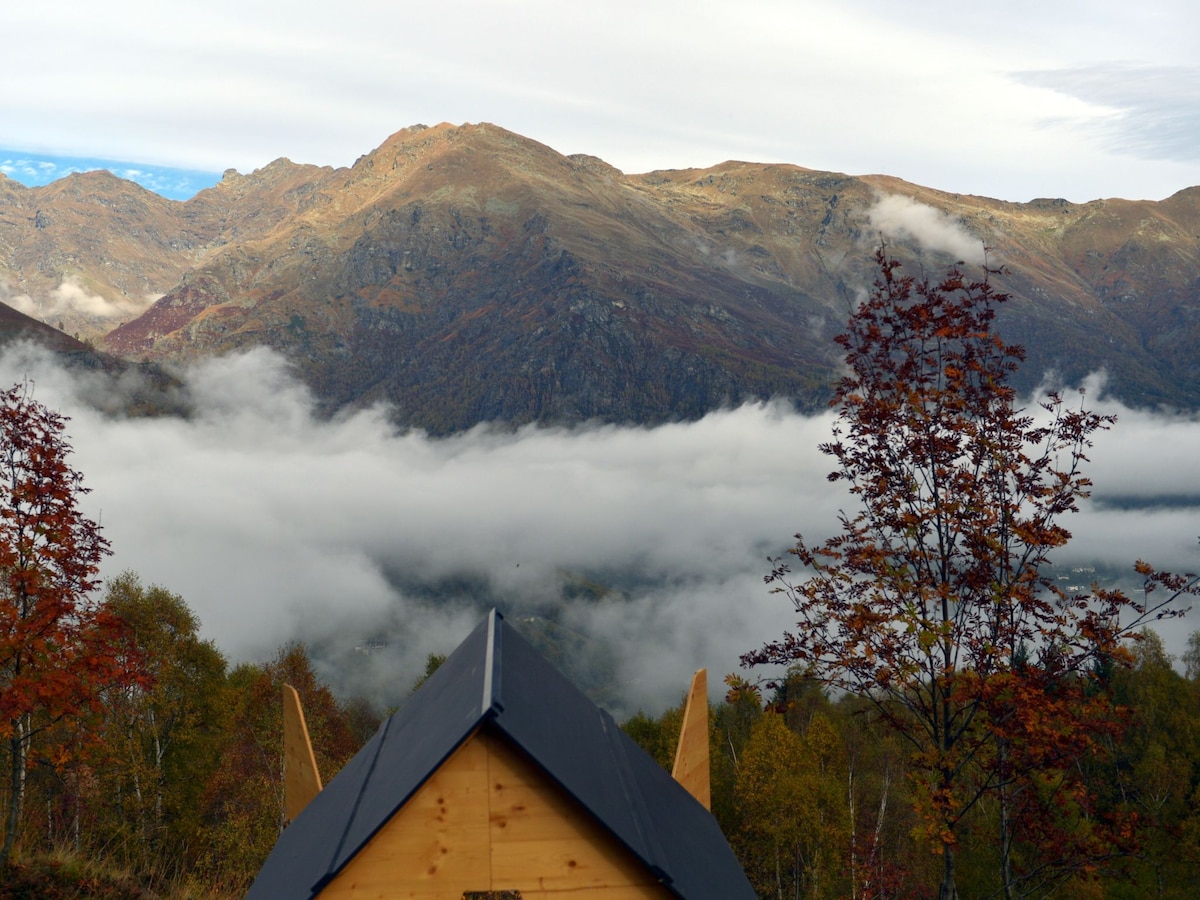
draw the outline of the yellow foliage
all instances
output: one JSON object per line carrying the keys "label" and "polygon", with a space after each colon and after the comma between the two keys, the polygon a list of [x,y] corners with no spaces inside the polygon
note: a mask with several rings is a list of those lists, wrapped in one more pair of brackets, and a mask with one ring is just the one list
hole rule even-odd
{"label": "yellow foliage", "polygon": [[842,896],[845,888],[844,873],[851,840],[847,800],[845,751],[839,736],[825,715],[816,713],[803,737],[789,730],[780,714],[764,714],[754,725],[739,768],[735,790],[735,801],[743,826],[735,838],[752,883],[760,893],[802,894],[813,898]]}

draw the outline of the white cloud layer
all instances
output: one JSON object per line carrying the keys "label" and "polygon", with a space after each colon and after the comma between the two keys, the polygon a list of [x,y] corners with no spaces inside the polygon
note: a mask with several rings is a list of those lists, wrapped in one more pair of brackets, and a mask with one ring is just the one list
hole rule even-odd
{"label": "white cloud layer", "polygon": [[81,315],[87,318],[109,321],[128,320],[141,314],[159,298],[161,294],[148,294],[137,298],[121,297],[113,301],[92,293],[76,278],[67,277],[46,296],[34,297],[25,293],[14,293],[0,281],[0,300],[27,315],[53,325],[59,317],[73,317]]}
{"label": "white cloud layer", "polygon": [[[831,465],[815,448],[828,434],[830,417],[805,418],[768,404],[713,413],[699,422],[650,428],[523,429],[513,434],[482,428],[444,440],[394,432],[378,409],[320,421],[307,391],[293,381],[279,358],[263,350],[198,365],[185,376],[196,407],[192,417],[129,420],[93,412],[78,399],[88,386],[28,350],[0,357],[0,386],[32,374],[38,400],[69,413],[75,465],[85,474],[87,508],[101,523],[115,550],[107,575],[127,568],[182,595],[203,620],[204,631],[235,659],[264,658],[286,640],[301,638],[347,654],[358,640],[387,631],[389,651],[362,664],[352,685],[392,704],[404,695],[429,652],[446,652],[465,636],[489,599],[513,613],[544,612],[617,653],[624,712],[675,702],[695,667],[708,666],[715,691],[743,653],[776,636],[791,623],[788,603],[763,585],[767,556],[783,553],[797,530],[820,538],[848,498],[824,479]],[[1200,420],[1119,410],[1123,422],[1097,442],[1092,469],[1099,499],[1124,502],[1091,504],[1070,523],[1077,536],[1062,563],[1128,569],[1137,556],[1177,570],[1200,568],[1196,539],[1200,509]],[[612,594],[563,600],[563,580],[611,586]],[[1168,648],[1178,653],[1197,620],[1165,623]],[[1138,506],[1140,498],[1188,494],[1169,509]],[[427,598],[432,585],[448,594],[440,607]]]}

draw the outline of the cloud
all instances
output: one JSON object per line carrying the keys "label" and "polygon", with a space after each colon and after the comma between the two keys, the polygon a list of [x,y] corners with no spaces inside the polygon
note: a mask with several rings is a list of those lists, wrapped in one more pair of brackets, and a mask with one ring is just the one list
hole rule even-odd
{"label": "cloud", "polygon": [[0,162],[0,173],[27,184],[43,184],[58,176],[57,167],[54,163],[45,160],[13,159],[9,158]]}
{"label": "cloud", "polygon": [[9,157],[0,162],[0,172],[28,186],[37,186],[44,185],[69,174],[84,170],[71,166],[64,166],[55,160],[40,158],[13,158]]}
{"label": "cloud", "polygon": [[60,317],[78,315],[92,319],[111,320],[127,320],[141,314],[159,298],[162,294],[149,294],[135,298],[122,297],[112,301],[89,291],[77,278],[67,277],[46,296],[36,298],[28,294],[10,294],[0,284],[0,300],[27,315],[52,324]]}
{"label": "cloud", "polygon": [[946,213],[907,197],[896,195],[882,195],[866,213],[872,228],[891,238],[907,238],[917,241],[925,250],[945,253],[965,262],[981,265],[984,261],[983,241],[969,233],[965,228]]}
{"label": "cloud", "polygon": [[1107,109],[1108,114],[1087,119],[1075,126],[1096,133],[1112,150],[1142,159],[1194,163],[1200,159],[1200,66],[1133,65],[1125,62],[1080,67],[1016,73],[1015,77],[1026,84],[1048,88]]}
{"label": "cloud", "polygon": [[[369,693],[381,705],[401,700],[430,652],[446,652],[457,644],[489,603],[515,616],[543,615],[592,639],[598,656],[611,662],[621,688],[616,711],[656,710],[676,701],[695,667],[708,666],[715,690],[743,653],[777,636],[792,623],[789,604],[766,589],[767,557],[784,554],[797,530],[816,540],[828,533],[850,497],[825,479],[831,464],[815,447],[829,436],[830,416],[803,417],[769,404],[715,412],[699,421],[651,428],[597,427],[504,431],[483,427],[444,440],[394,431],[380,408],[323,419],[281,358],[264,350],[204,362],[182,373],[193,412],[186,418],[127,419],[94,411],[80,398],[123,390],[57,369],[34,350],[0,357],[0,386],[32,374],[38,399],[68,413],[76,466],[85,474],[88,512],[101,521],[116,553],[104,568],[108,577],[126,568],[183,596],[203,621],[204,631],[235,659],[263,659],[287,639],[308,640],[341,688]],[[1062,563],[1127,573],[1139,555],[1161,567],[1200,569],[1195,525],[1200,504],[1162,507],[1099,503],[1200,483],[1194,449],[1200,441],[1200,421],[1118,410],[1125,420],[1094,447],[1097,498],[1068,524],[1078,535]],[[1195,621],[1165,623],[1168,648],[1178,654]],[[363,658],[353,648],[368,637],[388,640],[387,649]]]}

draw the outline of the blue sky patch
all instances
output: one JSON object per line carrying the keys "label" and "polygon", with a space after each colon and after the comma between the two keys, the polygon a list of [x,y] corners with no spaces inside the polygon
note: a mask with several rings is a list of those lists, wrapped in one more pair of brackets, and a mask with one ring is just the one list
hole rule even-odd
{"label": "blue sky patch", "polygon": [[42,186],[73,173],[103,169],[172,200],[187,200],[201,190],[215,185],[223,177],[219,173],[83,157],[72,157],[21,152],[0,148],[0,173],[24,185],[31,187]]}

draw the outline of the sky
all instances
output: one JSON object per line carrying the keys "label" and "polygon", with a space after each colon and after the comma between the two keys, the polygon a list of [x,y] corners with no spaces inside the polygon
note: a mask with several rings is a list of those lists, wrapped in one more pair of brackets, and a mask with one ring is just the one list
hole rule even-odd
{"label": "sky", "polygon": [[[402,701],[430,653],[446,653],[459,644],[492,601],[509,615],[541,614],[587,637],[615,660],[619,713],[656,712],[678,701],[696,667],[706,666],[713,698],[721,697],[723,675],[738,670],[738,658],[794,626],[790,603],[763,583],[769,556],[783,556],[798,531],[815,540],[832,533],[839,508],[851,508],[844,489],[827,481],[831,461],[816,449],[829,436],[830,416],[804,417],[781,406],[757,405],[715,412],[697,422],[654,427],[524,428],[511,434],[482,427],[443,440],[393,430],[383,408],[318,418],[308,391],[291,377],[284,361],[266,349],[198,364],[183,374],[195,411],[187,418],[128,419],[98,412],[86,399],[97,392],[93,376],[67,375],[40,351],[12,347],[0,355],[0,385],[32,376],[35,398],[67,414],[73,464],[85,477],[84,512],[100,523],[115,552],[103,567],[106,578],[126,569],[181,595],[202,621],[203,632],[234,661],[265,660],[290,639],[323,646],[324,674],[343,691],[368,696],[382,708]],[[1129,574],[1139,556],[1160,570],[1199,571],[1200,417],[1135,411],[1100,401],[1102,386],[1088,385],[1097,410],[1118,414],[1117,427],[1098,436],[1086,470],[1096,483],[1094,497],[1065,523],[1075,538],[1055,562],[1084,591],[1092,579]],[[1169,652],[1179,655],[1200,621],[1200,610],[1157,626]],[[563,576],[612,588],[609,595],[563,599]],[[363,660],[352,648],[380,633],[389,639],[386,650]],[[457,585],[464,599],[432,603],[424,589]]]}
{"label": "sky", "polygon": [[542,142],[563,153],[591,153],[627,172],[707,166],[729,159],[787,163],[854,174],[882,173],[943,190],[1024,202],[1036,197],[1160,199],[1200,182],[1200,6],[1189,0],[1012,0],[972,4],[943,0],[610,0],[592,5],[544,0],[344,0],[336,8],[309,0],[107,0],[57,0],[48,4],[11,4],[4,14],[7,41],[0,94],[0,172],[23,181],[107,160],[167,196],[182,197],[233,167],[246,173],[282,156],[302,163],[347,166],[408,125],[488,121]]}
{"label": "sky", "polygon": [[[787,163],[854,174],[883,173],[942,190],[1023,201],[1038,197],[1159,199],[1200,182],[1200,6],[1188,0],[963,3],[946,0],[610,0],[604,3],[346,0],[335,7],[302,0],[59,0],[6,8],[4,74],[0,76],[0,172],[30,184],[98,165],[180,200],[232,167],[246,173],[277,159],[345,167],[398,130],[419,123],[490,121],[567,153],[589,153],[629,172],[713,165],[728,159]],[[214,641],[234,660],[263,659],[288,639],[352,644],[384,628],[396,639],[358,672],[359,687],[394,705],[429,653],[452,650],[481,614],[477,604],[430,605],[422,590],[469,574],[486,595],[514,612],[541,611],[615,649],[627,702],[653,709],[677,700],[696,666],[709,666],[714,693],[740,656],[790,625],[788,603],[765,589],[766,556],[784,553],[793,533],[822,534],[845,501],[824,481],[829,462],[815,451],[830,423],[762,405],[714,413],[700,422],[649,429],[477,430],[444,440],[393,432],[382,409],[322,420],[280,359],[263,350],[196,366],[184,374],[197,410],[189,419],[128,420],[96,412],[85,400],[96,392],[35,354],[12,351],[0,356],[0,386],[33,374],[39,399],[68,413],[77,466],[92,489],[86,501],[115,547],[105,575],[128,569],[185,597]],[[1156,507],[1142,501],[1200,484],[1200,420],[1118,409],[1121,421],[1092,453],[1097,496],[1070,525],[1076,536],[1063,565],[1127,567],[1139,555],[1164,568],[1199,570],[1195,494]],[[561,603],[563,578],[585,578],[618,588],[601,601]],[[1162,625],[1169,651],[1179,653],[1200,615]],[[916,229],[913,209],[880,205],[879,222]]]}
{"label": "sky", "polygon": [[29,187],[44,186],[73,173],[107,169],[120,177],[174,200],[187,200],[199,191],[218,183],[221,176],[216,173],[165,166],[159,166],[91,157],[77,157],[55,154],[22,152],[0,148],[0,173]]}

